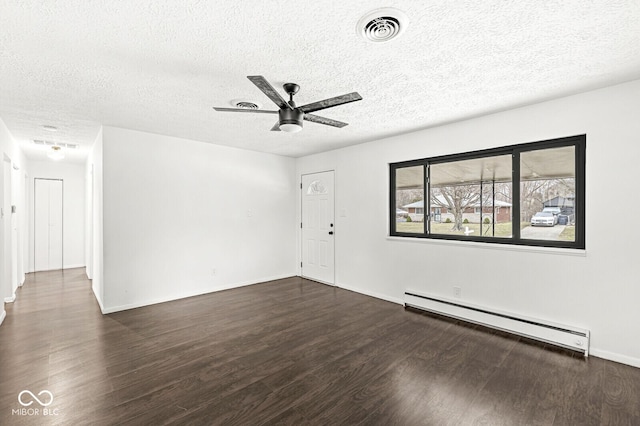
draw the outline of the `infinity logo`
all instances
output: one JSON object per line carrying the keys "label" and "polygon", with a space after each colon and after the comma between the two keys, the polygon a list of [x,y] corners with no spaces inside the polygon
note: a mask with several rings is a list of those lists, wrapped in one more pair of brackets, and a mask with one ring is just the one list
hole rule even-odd
{"label": "infinity logo", "polygon": [[23,395],[26,394],[30,395],[33,400],[34,400],[42,406],[46,407],[52,404],[53,400],[53,394],[47,390],[43,390],[38,393],[38,396],[45,394],[49,396],[49,401],[45,402],[41,401],[38,397],[28,390],[22,390],[18,396],[18,400],[21,405],[26,407],[31,405],[35,401],[23,402]]}

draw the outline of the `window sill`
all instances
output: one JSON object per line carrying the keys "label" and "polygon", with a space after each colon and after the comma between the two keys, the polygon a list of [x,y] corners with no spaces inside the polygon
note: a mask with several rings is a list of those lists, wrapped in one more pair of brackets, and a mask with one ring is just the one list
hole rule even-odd
{"label": "window sill", "polygon": [[517,252],[524,252],[550,254],[579,257],[586,257],[586,250],[582,249],[547,247],[530,246],[510,244],[489,243],[472,241],[446,240],[412,237],[387,236],[386,240],[391,241],[419,244],[425,244],[457,246],[476,249],[480,248],[484,249]]}

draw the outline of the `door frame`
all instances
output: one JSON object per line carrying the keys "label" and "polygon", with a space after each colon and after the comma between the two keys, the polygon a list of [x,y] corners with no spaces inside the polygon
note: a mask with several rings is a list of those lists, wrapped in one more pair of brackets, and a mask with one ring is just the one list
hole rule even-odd
{"label": "door frame", "polygon": [[333,271],[332,282],[319,281],[312,278],[305,277],[303,274],[303,253],[304,247],[302,227],[304,203],[303,184],[302,185],[303,176],[316,175],[316,174],[332,172],[333,174],[333,186],[332,190],[333,204],[333,216],[334,230],[336,227],[336,217],[335,213],[336,209],[335,205],[336,181],[336,173],[335,169],[327,169],[318,171],[304,173],[300,173],[299,178],[300,214],[299,221],[301,226],[299,227],[300,232],[298,242],[299,242],[300,270],[300,276],[304,278],[324,284],[333,286],[337,286],[336,281],[336,243],[335,245],[336,237],[335,232],[332,239],[333,249]]}
{"label": "door frame", "polygon": [[12,284],[13,270],[12,235],[12,214],[11,210],[12,202],[11,196],[12,192],[12,159],[5,153],[3,153],[2,171],[2,176],[0,180],[2,195],[1,199],[2,219],[2,230],[0,230],[0,243],[3,247],[0,249],[1,259],[0,293],[2,296],[0,303],[11,303],[15,301],[15,291]]}

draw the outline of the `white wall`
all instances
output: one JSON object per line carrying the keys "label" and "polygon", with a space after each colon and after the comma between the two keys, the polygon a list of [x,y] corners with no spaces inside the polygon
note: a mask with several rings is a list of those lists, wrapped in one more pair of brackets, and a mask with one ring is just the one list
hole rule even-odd
{"label": "white wall", "polygon": [[104,252],[104,312],[110,312],[262,281],[295,275],[295,202],[296,196],[295,159],[225,147],[182,139],[104,126],[103,131]]}
{"label": "white wall", "polygon": [[33,218],[34,184],[34,179],[40,178],[53,179],[63,179],[63,268],[85,267],[85,261],[85,175],[85,166],[81,164],[65,163],[64,160],[58,161],[50,161],[29,161],[30,174],[29,183],[31,189],[29,226],[30,230],[29,247],[29,272],[34,271],[34,237],[33,230],[34,222]]}
{"label": "white wall", "polygon": [[[640,80],[625,84],[347,148],[297,159],[297,175],[330,169],[336,170],[336,285],[401,303],[405,287],[451,298],[454,286],[462,287],[462,298],[470,303],[586,328],[592,331],[591,354],[640,367],[640,294],[637,231],[634,212],[640,211],[640,198],[635,193],[636,179],[640,178]],[[586,169],[586,253],[564,249],[538,249],[474,243],[431,241],[388,237],[388,196],[389,186],[388,163],[555,138],[578,134],[587,134]]]}
{"label": "white wall", "polygon": [[[8,187],[6,204],[3,185],[0,185],[0,206],[9,205],[15,205],[17,209],[16,218],[17,230],[14,236],[18,239],[13,244],[9,242],[11,235],[5,235],[5,220],[9,225],[12,215],[9,208],[4,217],[0,221],[0,264],[2,271],[0,277],[0,324],[5,316],[4,303],[5,298],[11,299],[15,294],[16,287],[24,282],[26,240],[28,233],[27,226],[27,206],[25,202],[25,181],[24,177],[28,172],[27,162],[22,152],[3,121],[0,118],[0,158],[3,162],[0,171],[4,176],[4,166],[10,167],[9,173],[11,177],[11,186]],[[19,263],[15,265],[11,260],[14,255]],[[12,267],[17,268],[17,275],[11,272]],[[11,161],[4,162],[5,158]]]}

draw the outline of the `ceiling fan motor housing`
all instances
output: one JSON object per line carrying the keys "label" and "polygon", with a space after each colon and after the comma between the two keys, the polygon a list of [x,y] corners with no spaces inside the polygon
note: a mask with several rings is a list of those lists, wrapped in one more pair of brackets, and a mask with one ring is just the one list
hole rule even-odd
{"label": "ceiling fan motor housing", "polygon": [[280,108],[279,113],[279,121],[280,125],[287,124],[294,124],[299,125],[301,128],[303,124],[303,119],[304,113],[297,108],[291,109]]}

